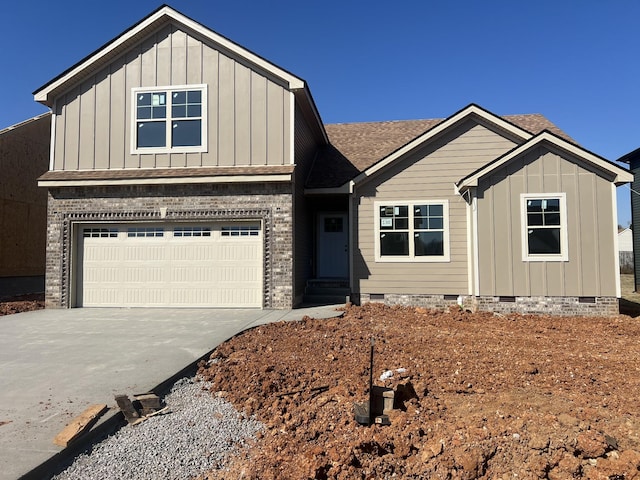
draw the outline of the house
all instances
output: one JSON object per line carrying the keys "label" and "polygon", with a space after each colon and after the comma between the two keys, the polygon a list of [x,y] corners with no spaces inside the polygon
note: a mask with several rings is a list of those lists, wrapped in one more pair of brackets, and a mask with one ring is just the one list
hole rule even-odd
{"label": "house", "polygon": [[49,307],[102,306],[180,306],[290,308],[301,303],[313,288],[346,294],[356,303],[375,301],[431,306],[463,305],[475,309],[502,311],[616,314],[619,291],[615,212],[615,186],[631,180],[628,171],[580,147],[541,115],[498,116],[473,104],[442,120],[324,125],[306,82],[165,5],[34,92],[34,99],[52,108],[52,165],[39,182],[49,193],[46,302]]}
{"label": "house", "polygon": [[[640,192],[640,147],[620,157],[617,161],[621,163],[628,163],[633,176],[631,186],[631,225],[638,225],[640,221],[640,195],[637,193]],[[633,264],[635,287],[636,292],[640,287],[640,256],[634,256]],[[640,238],[638,238],[639,233],[636,229],[633,233],[632,243],[634,247],[640,246]]]}
{"label": "house", "polygon": [[628,228],[619,228],[618,237],[618,246],[620,262],[620,269],[621,273],[633,273],[633,233],[631,227]]}
{"label": "house", "polygon": [[4,129],[0,131],[0,299],[27,293],[39,293],[44,291],[46,222],[47,196],[46,191],[37,187],[37,179],[49,169],[50,133],[50,120],[51,116],[48,112]]}

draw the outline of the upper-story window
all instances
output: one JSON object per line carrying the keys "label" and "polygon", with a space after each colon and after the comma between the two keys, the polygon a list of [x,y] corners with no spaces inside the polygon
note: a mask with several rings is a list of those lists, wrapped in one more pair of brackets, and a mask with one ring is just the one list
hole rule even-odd
{"label": "upper-story window", "polygon": [[206,126],[207,96],[206,85],[191,85],[177,87],[137,88],[133,90],[133,116],[132,153],[140,153],[202,152],[206,150]]}

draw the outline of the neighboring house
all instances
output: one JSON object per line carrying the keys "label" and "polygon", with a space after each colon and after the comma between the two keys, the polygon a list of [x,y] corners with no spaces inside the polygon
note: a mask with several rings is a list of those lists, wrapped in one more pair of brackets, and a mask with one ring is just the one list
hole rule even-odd
{"label": "neighboring house", "polygon": [[[631,187],[631,226],[640,225],[640,210],[640,148],[628,153],[617,160],[619,162],[628,164],[633,176]],[[633,267],[634,271],[635,289],[636,292],[640,287],[640,255],[634,255]],[[633,234],[633,238],[632,242],[634,247],[634,252],[640,249],[640,233],[637,228]]]}
{"label": "neighboring house", "polygon": [[615,216],[615,186],[632,180],[628,171],[580,147],[541,115],[497,116],[473,104],[443,120],[323,125],[306,82],[166,6],[164,6],[33,93],[36,100],[53,109],[52,167],[38,182],[49,191],[46,300],[49,307],[100,306],[189,306],[290,308],[301,303],[309,293],[329,292],[349,295],[354,302],[378,301],[429,306],[463,305],[474,309],[530,312],[615,314],[620,291]]}
{"label": "neighboring house", "polygon": [[37,187],[37,179],[49,169],[50,134],[51,113],[46,113],[1,130],[0,132],[0,299],[27,293],[38,293],[44,291],[47,192]]}
{"label": "neighboring house", "polygon": [[618,236],[618,246],[620,261],[620,269],[621,273],[633,273],[633,233],[631,228],[620,229]]}

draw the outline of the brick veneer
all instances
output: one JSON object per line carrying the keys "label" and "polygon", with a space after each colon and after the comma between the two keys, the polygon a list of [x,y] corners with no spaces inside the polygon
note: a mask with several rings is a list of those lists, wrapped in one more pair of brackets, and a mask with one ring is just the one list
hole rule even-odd
{"label": "brick veneer", "polygon": [[[499,313],[544,314],[563,316],[614,316],[619,314],[619,303],[617,298],[613,297],[508,297],[509,298],[487,296],[477,297],[462,295],[461,299],[463,308],[473,311],[486,311]],[[458,300],[455,296],[445,299],[445,295],[419,295],[387,294],[381,295],[361,294],[353,300],[360,303],[374,302],[378,303],[393,304],[441,309],[458,306]]]}
{"label": "brick veneer", "polygon": [[261,220],[264,227],[264,275],[263,304],[265,308],[287,309],[293,307],[292,210],[291,184],[266,183],[262,184],[202,184],[69,187],[49,188],[48,200],[45,303],[48,308],[72,307],[71,301],[72,255],[72,240],[74,225],[86,223],[102,223],[200,221],[243,219]]}

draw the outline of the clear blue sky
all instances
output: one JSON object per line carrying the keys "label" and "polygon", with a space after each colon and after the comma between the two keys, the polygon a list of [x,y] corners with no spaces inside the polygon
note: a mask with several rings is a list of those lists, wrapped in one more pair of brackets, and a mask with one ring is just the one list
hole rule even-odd
{"label": "clear blue sky", "polygon": [[[640,146],[640,36],[638,32],[640,2],[633,0],[540,0],[533,2],[487,0],[431,1],[327,0],[320,2],[245,0],[175,0],[168,5],[307,81],[325,123],[432,118],[443,118],[474,102],[497,114],[542,113],[584,147],[612,161]],[[117,0],[89,2],[74,0],[27,0],[0,4],[0,59],[3,100],[0,104],[0,129],[46,111],[32,100],[33,91],[162,5],[149,0]],[[629,188],[618,188],[619,223],[626,225],[630,222]]]}

